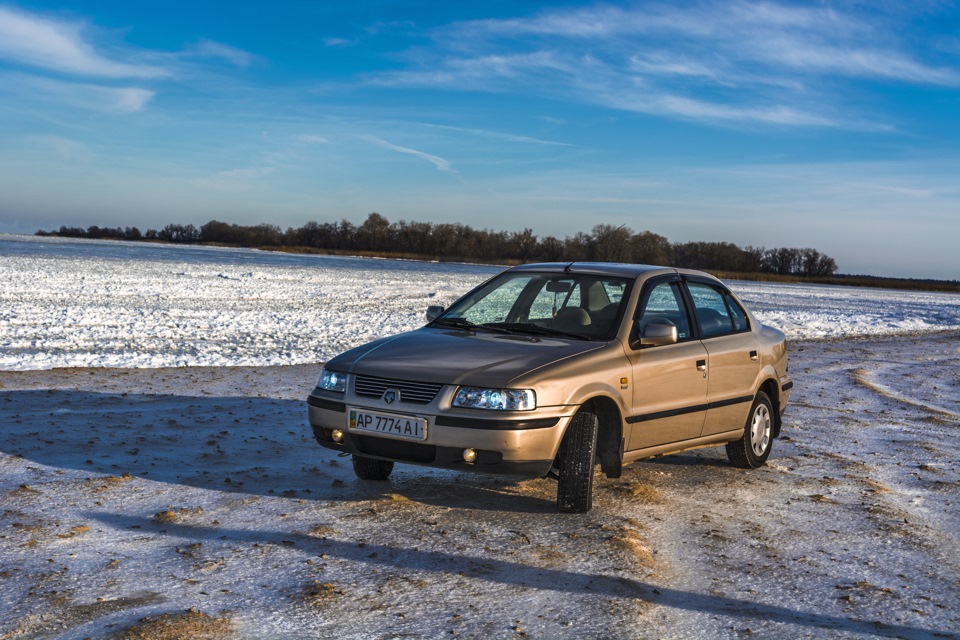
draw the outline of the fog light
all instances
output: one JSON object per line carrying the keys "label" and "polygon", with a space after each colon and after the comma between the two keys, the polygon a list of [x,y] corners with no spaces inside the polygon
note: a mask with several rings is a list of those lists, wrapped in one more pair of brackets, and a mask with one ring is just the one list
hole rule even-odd
{"label": "fog light", "polygon": [[342,443],[344,439],[344,435],[343,431],[338,429],[334,429],[331,433],[332,440],[336,443]]}
{"label": "fog light", "polygon": [[477,451],[472,448],[468,448],[463,451],[463,457],[464,461],[468,463],[472,463],[476,462],[477,458]]}

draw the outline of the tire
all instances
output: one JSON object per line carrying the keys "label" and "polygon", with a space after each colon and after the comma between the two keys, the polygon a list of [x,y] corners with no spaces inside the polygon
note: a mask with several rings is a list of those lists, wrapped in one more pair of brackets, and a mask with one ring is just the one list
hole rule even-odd
{"label": "tire", "polygon": [[772,404],[767,394],[761,391],[757,393],[746,422],[743,435],[739,440],[726,444],[726,450],[728,458],[733,465],[739,468],[754,469],[763,465],[769,457],[772,447],[774,424],[774,417]]}
{"label": "tire", "polygon": [[363,480],[384,481],[388,479],[394,467],[394,462],[353,455],[352,460],[354,471],[357,477]]}
{"label": "tire", "polygon": [[582,410],[575,415],[568,428],[560,447],[558,458],[558,478],[557,505],[560,512],[575,513],[586,513],[592,509],[593,475],[598,433],[598,417],[590,412]]}

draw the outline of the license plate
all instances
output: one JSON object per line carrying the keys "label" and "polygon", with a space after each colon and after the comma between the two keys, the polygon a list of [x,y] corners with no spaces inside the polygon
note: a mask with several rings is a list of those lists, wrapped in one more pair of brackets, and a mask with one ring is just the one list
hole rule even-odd
{"label": "license plate", "polygon": [[426,420],[415,417],[368,411],[363,409],[349,408],[349,430],[363,431],[401,438],[416,440],[424,440],[426,430]]}

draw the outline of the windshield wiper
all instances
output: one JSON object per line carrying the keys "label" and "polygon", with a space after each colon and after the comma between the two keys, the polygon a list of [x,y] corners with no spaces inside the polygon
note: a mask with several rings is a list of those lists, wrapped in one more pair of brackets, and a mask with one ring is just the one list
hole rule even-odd
{"label": "windshield wiper", "polygon": [[497,323],[497,328],[516,333],[521,333],[535,335],[566,337],[581,340],[591,340],[588,337],[578,334],[548,327],[544,327],[528,323]]}
{"label": "windshield wiper", "polygon": [[510,331],[506,329],[488,324],[475,324],[463,318],[447,317],[449,318],[439,318],[430,323],[430,326],[435,326],[450,327],[471,330],[485,330],[498,333],[509,333]]}
{"label": "windshield wiper", "polygon": [[439,318],[432,321],[429,325],[436,326],[447,326],[456,328],[471,329],[475,327],[474,323],[471,322],[462,318],[448,317],[450,318]]}

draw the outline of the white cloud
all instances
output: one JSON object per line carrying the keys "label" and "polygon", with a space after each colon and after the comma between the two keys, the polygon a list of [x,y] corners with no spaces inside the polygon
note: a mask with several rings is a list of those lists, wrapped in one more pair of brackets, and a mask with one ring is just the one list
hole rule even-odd
{"label": "white cloud", "polygon": [[108,99],[111,108],[116,111],[127,113],[132,113],[142,110],[155,94],[155,92],[149,90],[138,88],[124,88],[90,87],[91,90],[95,89],[99,90],[100,94]]}
{"label": "white cloud", "polygon": [[712,67],[702,59],[685,54],[675,55],[664,51],[646,52],[631,57],[629,61],[629,70],[642,75],[700,77],[711,81],[718,82],[723,73]]}
{"label": "white cloud", "polygon": [[253,180],[275,173],[276,169],[272,167],[250,167],[221,171],[209,176],[189,181],[194,185],[205,189],[216,190],[230,190],[251,188]]}
{"label": "white cloud", "polygon": [[960,85],[960,75],[953,69],[923,64],[901,51],[875,44],[838,39],[832,41],[819,38],[813,34],[782,33],[751,34],[741,39],[739,50],[735,53],[731,50],[731,57],[735,55],[752,63],[769,67],[770,72],[795,73],[806,75],[827,75],[874,79],[888,79],[907,83],[952,86]]}
{"label": "white cloud", "polygon": [[216,58],[222,59],[238,67],[247,67],[260,59],[257,56],[237,48],[217,42],[209,40],[201,40],[196,46],[193,51],[194,54],[201,57]]}
{"label": "white cloud", "polygon": [[[475,136],[520,143],[525,143],[548,146],[571,147],[576,146],[569,143],[560,142],[540,139],[522,135],[510,134],[482,129],[459,127],[429,123],[417,123],[421,126],[426,128],[459,132]],[[559,123],[555,118],[552,122]]]}
{"label": "white cloud", "polygon": [[629,32],[635,32],[645,29],[644,25],[634,19],[637,14],[621,8],[608,6],[585,9],[548,11],[532,18],[499,20],[489,19],[466,22],[451,26],[454,31],[478,35],[499,36],[536,35],[559,36],[571,38],[604,38]]}
{"label": "white cloud", "polygon": [[377,137],[371,136],[363,136],[363,139],[383,148],[403,154],[408,154],[434,164],[438,170],[446,172],[454,172],[449,161],[441,157],[421,151],[415,149],[399,146]]}
{"label": "white cloud", "polygon": [[661,94],[651,101],[640,101],[631,103],[616,96],[608,96],[608,103],[623,109],[665,115],[671,115],[696,120],[706,120],[751,123],[752,122],[777,125],[829,127],[840,126],[840,121],[783,105],[758,106],[718,104],[686,97]]}
{"label": "white cloud", "polygon": [[51,151],[59,158],[71,162],[85,162],[91,159],[93,155],[88,147],[83,143],[60,136],[54,135],[34,135],[27,139],[38,146]]}
{"label": "white cloud", "polygon": [[329,47],[340,47],[353,46],[358,42],[356,40],[352,40],[341,38],[330,37],[322,39],[324,44]]}
{"label": "white cloud", "polygon": [[310,134],[302,134],[294,137],[298,141],[310,144],[328,144],[329,140],[325,137],[320,135]]}
{"label": "white cloud", "polygon": [[29,87],[34,95],[42,94],[66,105],[91,110],[112,113],[133,113],[141,111],[154,96],[155,92],[150,90],[136,87],[112,87],[83,83],[73,83],[20,75],[7,77],[17,77],[21,86]]}
{"label": "white cloud", "polygon": [[540,75],[541,79],[552,74],[576,74],[578,65],[572,64],[556,52],[537,51],[529,53],[505,54],[499,53],[469,57],[450,57],[438,65],[431,64],[429,69],[406,70],[379,74],[369,78],[368,83],[373,85],[403,87],[416,86],[464,90],[496,90],[505,83],[520,82],[535,75]]}
{"label": "white cloud", "polygon": [[111,78],[155,78],[170,75],[165,69],[156,66],[121,62],[99,52],[84,38],[84,25],[51,19],[7,8],[0,7],[0,57],[15,62],[44,69],[72,74]]}
{"label": "white cloud", "polygon": [[432,52],[421,48],[411,54],[409,68],[373,77],[369,82],[383,86],[415,86],[446,90],[532,94],[684,119],[699,119],[715,124],[760,124],[799,127],[843,127],[862,131],[893,128],[849,105],[854,97],[837,92],[835,78],[953,87],[960,86],[960,69],[924,61],[924,51],[898,32],[904,18],[848,5],[838,9],[823,5],[787,5],[774,2],[716,1],[693,5],[657,4],[550,9],[527,18],[478,20],[451,24],[431,32],[437,46]]}

